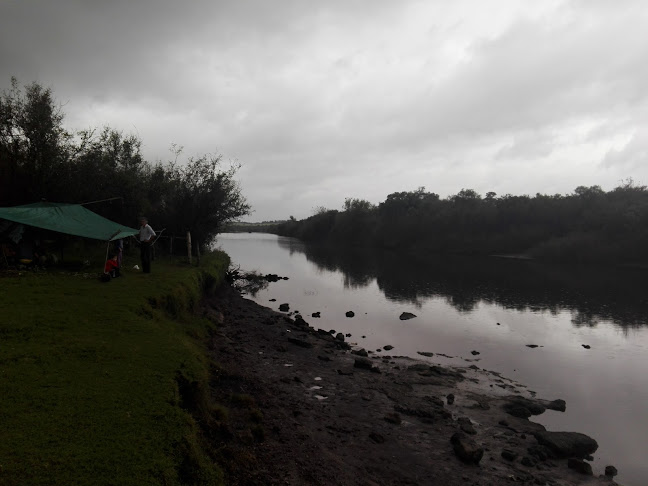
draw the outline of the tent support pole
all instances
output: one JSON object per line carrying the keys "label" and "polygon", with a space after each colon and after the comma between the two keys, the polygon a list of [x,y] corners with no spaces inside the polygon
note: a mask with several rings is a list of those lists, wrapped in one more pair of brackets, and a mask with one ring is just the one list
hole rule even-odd
{"label": "tent support pole", "polygon": [[106,255],[104,265],[104,273],[105,271],[106,265],[108,258],[108,254],[110,246],[110,239],[107,243]]}

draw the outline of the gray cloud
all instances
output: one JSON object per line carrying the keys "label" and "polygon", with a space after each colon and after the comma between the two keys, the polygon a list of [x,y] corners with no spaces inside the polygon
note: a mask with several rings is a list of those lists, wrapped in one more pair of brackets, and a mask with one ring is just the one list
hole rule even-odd
{"label": "gray cloud", "polygon": [[603,2],[557,0],[531,5],[505,0],[485,4],[471,0],[448,2],[337,1],[315,4],[297,1],[201,1],[180,3],[163,0],[96,2],[66,0],[58,1],[3,1],[0,22],[0,76],[6,87],[12,74],[24,83],[38,81],[53,88],[72,128],[108,125],[141,135],[149,160],[168,160],[170,143],[185,145],[185,154],[219,153],[244,165],[239,174],[244,191],[256,209],[254,220],[307,216],[316,205],[340,208],[345,197],[364,197],[376,203],[391,192],[424,186],[444,196],[466,187],[501,193],[569,192],[578,185],[599,184],[609,189],[625,178],[646,179],[645,149],[639,128],[645,124],[648,104],[648,45],[644,42],[648,8],[641,1]]}

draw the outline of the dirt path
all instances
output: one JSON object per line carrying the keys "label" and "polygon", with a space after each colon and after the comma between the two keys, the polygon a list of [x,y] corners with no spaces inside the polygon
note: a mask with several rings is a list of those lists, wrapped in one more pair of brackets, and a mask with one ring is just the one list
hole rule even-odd
{"label": "dirt path", "polygon": [[[212,383],[213,399],[229,408],[213,435],[228,466],[228,485],[423,485],[497,485],[513,483],[547,485],[615,484],[610,478],[595,478],[568,468],[568,456],[587,456],[590,439],[585,436],[543,437],[544,427],[525,418],[530,413],[541,413],[545,407],[559,408],[564,404],[539,400],[529,395],[524,386],[477,367],[451,369],[402,357],[386,356],[363,358],[351,352],[348,345],[326,331],[316,331],[317,319],[294,319],[243,299],[236,292],[224,289],[205,303],[205,312],[222,323],[211,344],[213,359],[219,366]],[[553,439],[575,440],[571,452],[560,449]],[[587,463],[571,458],[572,467],[587,469]]]}

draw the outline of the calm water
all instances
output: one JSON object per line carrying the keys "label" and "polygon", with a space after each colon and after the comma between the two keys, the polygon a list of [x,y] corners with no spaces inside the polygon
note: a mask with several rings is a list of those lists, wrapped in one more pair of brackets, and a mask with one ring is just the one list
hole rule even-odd
{"label": "calm water", "polygon": [[[478,366],[499,372],[528,386],[544,399],[563,398],[567,403],[567,413],[548,411],[535,419],[551,430],[583,431],[600,443],[593,465],[595,474],[602,474],[605,466],[612,463],[621,471],[616,480],[627,486],[642,486],[648,482],[648,307],[647,270],[559,266],[492,258],[425,258],[362,250],[342,251],[308,246],[294,239],[262,234],[221,234],[216,242],[242,270],[287,276],[290,280],[275,282],[252,298],[258,303],[277,309],[280,303],[289,302],[291,310],[299,310],[313,327],[353,334],[349,340],[373,351],[389,343],[396,348],[389,353],[422,358],[416,351],[443,353],[454,358],[432,357],[433,362],[468,365],[472,350],[480,351]],[[397,318],[405,310],[419,317],[403,322]],[[344,317],[347,310],[355,311],[354,319]],[[310,318],[310,314],[320,310],[321,319]],[[543,346],[531,350],[526,344]]]}

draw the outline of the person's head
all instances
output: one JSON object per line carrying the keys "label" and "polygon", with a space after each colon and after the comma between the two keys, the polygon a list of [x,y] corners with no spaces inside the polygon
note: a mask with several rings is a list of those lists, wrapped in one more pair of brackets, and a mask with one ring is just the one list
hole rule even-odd
{"label": "person's head", "polygon": [[146,217],[142,216],[139,218],[139,222],[140,226],[144,226],[148,223],[148,219]]}
{"label": "person's head", "polygon": [[117,254],[111,254],[109,259],[117,261]]}

